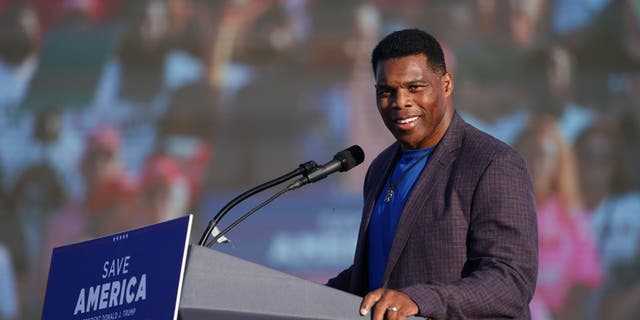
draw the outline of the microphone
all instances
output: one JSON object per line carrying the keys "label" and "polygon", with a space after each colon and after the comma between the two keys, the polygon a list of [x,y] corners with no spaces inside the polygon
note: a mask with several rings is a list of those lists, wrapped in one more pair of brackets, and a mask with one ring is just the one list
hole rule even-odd
{"label": "microphone", "polygon": [[[364,161],[364,153],[361,147],[355,145],[337,153],[332,160],[322,166],[318,166],[314,161],[309,161],[300,165],[296,170],[270,181],[253,188],[236,197],[218,212],[209,222],[208,226],[199,241],[199,245],[211,247],[207,243],[209,236],[213,235],[212,245],[222,238],[229,230],[259,209],[284,193],[291,191],[309,183],[318,181],[335,172],[343,172],[349,170]],[[255,194],[282,183],[290,180],[299,175],[304,176],[283,189],[271,198],[238,219],[225,229],[217,234],[212,234],[218,223],[229,210],[242,201]]]}
{"label": "microphone", "polygon": [[291,191],[309,183],[316,182],[335,172],[342,172],[347,171],[363,162],[364,158],[364,153],[361,147],[354,145],[346,149],[337,153],[331,161],[319,167],[313,161],[307,162],[313,165],[305,167],[309,170],[303,172],[303,178],[299,179],[290,185],[277,192],[277,193],[237,219],[226,228],[213,237],[210,245],[206,244],[202,244],[210,247],[219,242],[225,234],[257,211],[288,191]]}
{"label": "microphone", "polygon": [[[236,197],[224,206],[210,221],[205,231],[202,235],[198,243],[198,244],[203,246],[206,245],[207,240],[213,233],[219,221],[235,206],[249,197],[272,187],[290,180],[300,175],[304,175],[305,176],[316,169],[318,165],[313,161],[309,161],[302,164],[296,169],[282,176],[264,183],[245,192]],[[213,236],[217,239],[220,238],[220,234]]]}
{"label": "microphone", "polygon": [[347,171],[360,164],[364,161],[364,152],[361,147],[357,145],[354,145],[346,149],[337,153],[332,160],[323,165],[316,168],[299,179],[292,184],[288,186],[288,190],[293,190],[309,183],[313,183],[323,179],[329,175],[336,172],[342,172]]}

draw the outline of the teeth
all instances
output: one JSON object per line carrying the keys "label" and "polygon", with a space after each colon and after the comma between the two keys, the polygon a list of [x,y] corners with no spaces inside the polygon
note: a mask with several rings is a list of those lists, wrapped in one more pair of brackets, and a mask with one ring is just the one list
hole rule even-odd
{"label": "teeth", "polygon": [[398,123],[403,124],[409,123],[414,121],[418,119],[417,115],[416,117],[413,117],[405,119],[401,119],[397,120]]}

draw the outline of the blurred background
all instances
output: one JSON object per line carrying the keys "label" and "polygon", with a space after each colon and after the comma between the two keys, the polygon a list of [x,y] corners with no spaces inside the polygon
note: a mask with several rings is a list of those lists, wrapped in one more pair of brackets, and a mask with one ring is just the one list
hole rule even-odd
{"label": "blurred background", "polygon": [[[135,0],[0,0],[0,319],[39,319],[52,248],[171,219],[191,212],[195,217],[192,242],[196,243],[208,222],[233,196],[290,171],[309,159],[324,164],[338,151],[358,143],[368,156],[363,166],[284,195],[226,235],[232,241],[214,248],[321,284],[351,263],[361,214],[361,188],[366,168],[375,155],[393,140],[377,114],[370,58],[372,47],[388,32],[407,27],[423,28],[442,40],[449,70],[455,77],[454,105],[467,121],[518,149],[526,157],[535,183],[539,222],[540,270],[536,294],[531,304],[534,319],[639,319],[640,315],[640,25],[640,0],[490,0],[466,1],[372,0],[351,1],[321,0]],[[223,227],[271,194],[267,192],[235,208],[222,223]]]}

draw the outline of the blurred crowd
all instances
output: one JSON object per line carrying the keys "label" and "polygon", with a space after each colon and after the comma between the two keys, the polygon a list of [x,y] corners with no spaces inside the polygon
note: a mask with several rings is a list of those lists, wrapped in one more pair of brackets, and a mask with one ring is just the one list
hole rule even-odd
{"label": "blurred crowd", "polygon": [[464,119],[518,149],[526,159],[534,180],[538,210],[540,263],[537,291],[531,304],[534,319],[637,319],[640,315],[640,113],[640,0],[485,0],[473,1],[367,0],[349,1],[327,0],[109,0],[0,0],[0,319],[39,319],[52,248],[197,212],[204,199],[217,192],[242,191],[292,170],[307,160],[325,161],[336,152],[354,143],[362,146],[369,159],[350,174],[323,183],[327,196],[343,193],[358,195],[370,159],[393,140],[380,121],[376,106],[369,52],[382,36],[399,28],[418,27],[433,33],[444,45],[447,63],[456,81],[454,104]]}

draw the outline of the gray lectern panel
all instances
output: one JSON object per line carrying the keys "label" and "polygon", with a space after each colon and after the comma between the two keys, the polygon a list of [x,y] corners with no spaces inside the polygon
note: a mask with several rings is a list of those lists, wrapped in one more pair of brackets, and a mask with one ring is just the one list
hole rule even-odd
{"label": "gray lectern panel", "polygon": [[189,249],[189,258],[183,286],[180,308],[180,312],[182,320],[201,319],[364,319],[357,314],[361,298],[341,291],[308,281],[204,247],[192,245]]}
{"label": "gray lectern panel", "polygon": [[255,320],[266,319],[364,319],[357,313],[362,298],[357,296],[302,279],[210,249],[200,246],[190,245],[189,256],[183,286],[180,308],[181,320],[218,319],[232,320],[249,319]]}
{"label": "gray lectern panel", "polygon": [[180,316],[179,320],[198,319],[222,319],[245,320],[292,320],[315,319],[319,318],[306,318],[277,315],[273,315],[250,313],[220,311],[212,312],[210,310],[194,309],[184,308],[186,309],[180,309]]}

